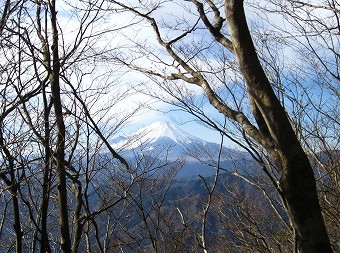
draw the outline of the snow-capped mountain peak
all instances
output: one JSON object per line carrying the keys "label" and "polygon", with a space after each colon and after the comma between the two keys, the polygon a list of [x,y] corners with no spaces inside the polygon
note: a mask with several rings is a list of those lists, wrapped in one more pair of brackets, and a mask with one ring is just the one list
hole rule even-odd
{"label": "snow-capped mountain peak", "polygon": [[131,134],[125,138],[117,142],[113,143],[113,148],[126,150],[129,149],[134,149],[140,146],[147,147],[148,145],[150,149],[157,148],[154,146],[175,145],[181,146],[186,145],[193,143],[204,143],[206,142],[182,130],[178,127],[171,123],[161,121],[157,121]]}
{"label": "snow-capped mountain peak", "polygon": [[193,140],[198,141],[203,141],[182,130],[173,124],[166,122],[160,121],[156,121],[150,125],[139,130],[137,134],[144,134],[146,135],[142,137],[142,139],[151,143],[162,138],[168,138],[175,142],[180,144],[183,143],[191,143]]}
{"label": "snow-capped mountain peak", "polygon": [[[157,121],[134,132],[124,137],[120,136],[112,140],[111,145],[117,152],[121,152],[126,157],[134,157],[137,155],[141,155],[147,157],[157,157],[160,159],[166,157],[166,159],[176,159],[185,157],[186,161],[209,160],[214,159],[219,153],[221,148],[219,144],[205,141],[186,132],[173,124],[166,122]],[[223,148],[223,153],[224,159],[232,157],[234,158],[238,153],[226,148]]]}
{"label": "snow-capped mountain peak", "polygon": [[[156,168],[160,164],[161,169],[166,161],[183,161],[185,158],[186,164],[177,164],[184,167],[176,174],[180,177],[197,177],[203,175],[213,175],[216,171],[209,166],[196,162],[199,161],[207,161],[212,167],[216,158],[221,156],[224,168],[228,168],[229,160],[235,160],[239,161],[240,157],[244,157],[243,153],[223,147],[222,150],[220,144],[205,141],[190,134],[184,131],[175,125],[167,122],[157,121],[134,132],[126,136],[119,136],[111,140],[111,146],[125,158],[136,163],[142,170],[144,165],[148,169],[156,160]],[[231,166],[234,167],[233,161]]]}

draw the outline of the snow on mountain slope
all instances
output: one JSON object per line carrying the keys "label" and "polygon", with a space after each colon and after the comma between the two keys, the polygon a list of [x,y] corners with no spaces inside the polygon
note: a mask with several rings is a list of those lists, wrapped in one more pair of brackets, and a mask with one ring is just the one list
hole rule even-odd
{"label": "snow on mountain slope", "polygon": [[[173,124],[170,123],[157,121],[125,137],[119,136],[111,141],[111,145],[116,151],[121,153],[126,159],[134,159],[141,156],[156,158],[160,160],[175,160],[181,157],[185,158],[186,162],[184,166],[178,173],[178,178],[194,178],[200,175],[209,176],[214,175],[216,162],[220,151],[220,145],[216,143],[208,142],[194,136],[182,130]],[[245,166],[244,153],[223,147],[221,158],[221,164],[224,169],[235,168],[234,161]]]}
{"label": "snow on mountain slope", "polygon": [[137,131],[136,134],[142,136],[141,141],[143,142],[147,142],[151,143],[155,142],[160,139],[165,137],[168,138],[177,143],[182,144],[186,143],[187,144],[194,142],[204,142],[204,141],[182,130],[173,124],[165,122],[159,121],[157,121],[152,124]]}
{"label": "snow on mountain slope", "polygon": [[[182,130],[173,124],[165,122],[157,121],[125,137],[119,136],[111,141],[111,146],[117,151],[128,157],[131,156],[140,155],[157,157],[162,160],[166,155],[166,159],[176,159],[180,157],[185,157],[187,161],[210,161],[209,164],[214,164],[220,152],[220,144],[205,141]],[[224,161],[239,159],[244,156],[245,153],[223,147],[221,159]]]}
{"label": "snow on mountain slope", "polygon": [[208,143],[182,130],[173,124],[167,122],[157,121],[133,133],[126,137],[118,137],[112,141],[112,148],[119,150],[130,150],[138,148],[142,148],[144,150],[153,150],[159,147],[163,147],[167,146],[177,150],[180,148],[187,148],[191,145],[205,145]]}

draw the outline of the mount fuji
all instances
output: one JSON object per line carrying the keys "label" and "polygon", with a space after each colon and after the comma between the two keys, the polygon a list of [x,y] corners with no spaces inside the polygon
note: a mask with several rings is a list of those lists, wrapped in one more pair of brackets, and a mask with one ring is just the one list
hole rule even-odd
{"label": "mount fuji", "polygon": [[[214,175],[218,156],[221,148],[219,144],[205,141],[182,130],[173,124],[166,122],[158,121],[149,125],[126,136],[120,136],[110,141],[111,145],[117,152],[121,153],[124,157],[131,158],[141,155],[145,157],[156,157],[160,160],[175,160],[179,158],[184,158],[186,162],[183,168],[177,175],[182,178],[186,177],[191,179],[200,176],[198,175],[209,176]],[[229,169],[235,166],[235,162],[239,163],[244,161],[244,153],[223,147],[221,155],[221,165],[225,168]]]}
{"label": "mount fuji", "polygon": [[120,152],[126,153],[135,152],[141,152],[144,154],[151,154],[154,152],[166,151],[168,158],[177,158],[185,156],[187,159],[195,155],[198,151],[198,149],[218,149],[219,145],[215,143],[207,142],[188,133],[171,123],[161,121],[157,121],[125,137],[119,136],[111,141],[112,147]]}

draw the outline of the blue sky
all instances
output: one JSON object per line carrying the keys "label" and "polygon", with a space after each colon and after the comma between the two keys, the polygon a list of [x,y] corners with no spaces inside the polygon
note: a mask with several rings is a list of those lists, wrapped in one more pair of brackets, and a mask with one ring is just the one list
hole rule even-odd
{"label": "blue sky", "polygon": [[[177,123],[180,128],[189,133],[207,141],[219,142],[221,138],[218,133],[196,123],[194,118],[187,113],[178,111],[169,113],[164,113],[153,110],[145,110],[137,116],[133,118],[128,126],[121,131],[126,135],[130,132],[159,120],[167,121]],[[154,32],[147,22],[143,22],[131,28],[115,33],[108,33],[108,37],[105,35],[98,37],[93,43],[93,47],[112,49],[112,56],[116,53],[120,53],[124,56],[124,48],[128,54],[132,49],[134,45],[133,40],[140,42],[150,43],[150,48],[157,50],[157,43]],[[113,25],[121,26],[139,19],[126,12],[124,13],[114,13],[98,23],[100,25],[94,25],[94,29],[104,29]],[[171,72],[174,70],[164,70],[164,65],[152,62],[152,56],[162,56],[161,60],[167,63],[173,61],[161,51],[152,51],[155,55],[150,54],[148,57],[142,57],[138,58],[139,54],[131,54],[131,56],[137,56],[134,63],[141,64],[145,68],[149,68],[155,71],[164,72]],[[149,103],[149,99],[144,95],[139,94],[128,98],[119,105],[116,106],[113,112],[140,105]],[[174,18],[169,22],[175,22],[175,16],[180,16],[182,9],[173,2],[169,2],[172,8],[161,8],[157,11],[159,16],[165,16],[168,22],[170,17]],[[121,71],[128,71],[127,75],[122,75],[122,79],[127,83],[133,83],[130,85],[137,85],[141,82],[148,82],[152,87],[152,81],[140,74],[126,70]],[[65,16],[62,25],[65,29],[66,40],[69,40],[71,45],[75,37],[75,32],[77,27],[76,22],[72,22],[72,29],[69,25],[71,21],[77,21],[69,17]],[[261,14],[261,9],[251,12],[251,6],[247,7],[250,20],[262,20],[255,23],[261,27],[253,26],[259,29],[257,32],[262,33],[261,25],[265,28],[264,31],[268,31],[269,25],[263,17],[259,18]],[[208,69],[216,66],[222,67],[218,64],[224,60],[216,59],[214,55],[216,48],[212,51],[210,46],[209,52],[205,54],[209,63]],[[269,17],[271,22],[276,21],[275,25],[284,26],[284,29],[292,29],[291,26],[283,22],[282,16],[277,16],[273,14]],[[197,39],[196,43],[203,43],[208,36],[203,36],[204,30],[197,30],[193,36],[187,39]],[[171,109],[169,105],[157,103],[150,103],[152,109],[160,109],[165,112]],[[296,55],[292,55],[290,51],[282,50],[284,60],[286,65],[290,58],[296,60]],[[211,116],[221,119],[221,117],[217,111],[213,110],[208,110]],[[189,23],[194,23],[197,17],[193,15],[191,16],[185,16]],[[119,66],[114,66],[114,61],[111,66],[107,66],[113,72],[117,73]],[[164,36],[173,36],[175,32],[168,31],[163,33]],[[109,88],[106,94],[115,94],[117,89],[113,87],[113,93]],[[190,5],[193,11],[197,9],[192,4],[184,3]],[[203,63],[199,59],[195,64],[200,65]],[[195,86],[188,85],[189,89],[195,89]],[[98,75],[103,74],[100,66]],[[217,84],[214,88],[218,89],[221,88]],[[123,40],[130,37],[130,41]],[[271,26],[271,32],[275,29]],[[100,102],[105,104],[104,99]],[[111,56],[108,52],[107,57]],[[175,15],[169,15],[173,13],[177,14]],[[93,30],[89,29],[89,32]]]}

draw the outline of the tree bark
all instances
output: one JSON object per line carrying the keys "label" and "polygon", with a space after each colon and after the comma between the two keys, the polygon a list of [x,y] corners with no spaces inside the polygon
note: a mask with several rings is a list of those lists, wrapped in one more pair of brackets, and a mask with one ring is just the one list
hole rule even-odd
{"label": "tree bark", "polygon": [[260,131],[264,138],[268,139],[271,143],[271,147],[266,149],[273,159],[281,174],[280,183],[280,187],[286,206],[290,221],[295,233],[295,251],[307,253],[323,253],[332,252],[328,236],[323,219],[318,199],[316,185],[313,170],[306,154],[296,136],[283,107],[277,98],[265,73],[261,65],[251,38],[244,11],[242,0],[225,0],[226,17],[235,53],[243,76],[246,83],[248,95],[252,106],[252,110]]}
{"label": "tree bark", "polygon": [[65,166],[64,162],[65,152],[65,127],[63,115],[62,110],[62,105],[60,93],[60,84],[59,80],[60,66],[60,62],[58,48],[58,35],[55,4],[55,0],[50,1],[50,14],[53,37],[51,49],[52,49],[53,65],[50,75],[51,89],[54,105],[54,110],[56,119],[57,133],[57,137],[55,154],[56,168],[58,184],[58,197],[60,217],[59,218],[59,222],[61,230],[61,252],[66,253],[71,253],[71,243],[69,225],[67,203],[67,186]]}
{"label": "tree bark", "polygon": [[[19,253],[23,252],[23,248],[22,241],[23,234],[21,226],[20,210],[19,206],[19,202],[17,194],[18,194],[18,183],[16,179],[14,158],[6,146],[7,146],[4,141],[2,129],[0,127],[0,149],[2,149],[8,162],[8,167],[5,169],[7,170],[10,177],[10,179],[8,179],[5,173],[1,173],[1,177],[4,181],[8,187],[12,195],[12,200],[14,220],[14,224],[13,224],[16,236],[16,252]],[[2,125],[2,116],[0,120],[0,125]]]}
{"label": "tree bark", "polygon": [[50,181],[51,173],[51,158],[52,156],[50,148],[50,123],[49,125],[50,108],[48,103],[46,93],[45,86],[43,83],[42,92],[44,104],[44,117],[45,123],[44,121],[45,139],[44,137],[43,142],[45,153],[44,163],[43,182],[43,190],[41,210],[41,243],[40,252],[42,253],[51,252],[48,235],[48,214],[50,195],[51,179]]}

